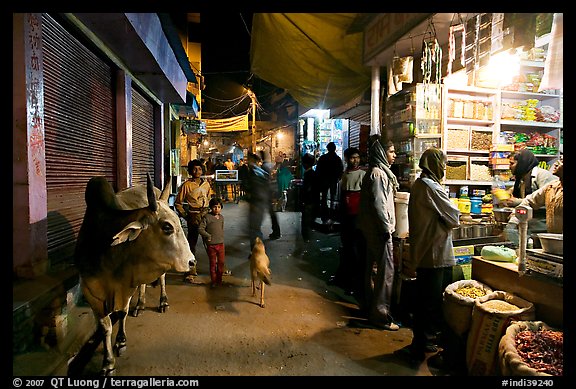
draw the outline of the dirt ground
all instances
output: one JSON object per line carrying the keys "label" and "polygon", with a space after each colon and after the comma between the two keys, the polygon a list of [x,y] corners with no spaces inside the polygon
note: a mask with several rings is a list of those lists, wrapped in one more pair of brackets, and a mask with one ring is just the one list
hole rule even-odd
{"label": "dirt ground", "polygon": [[[251,295],[248,257],[249,247],[246,223],[247,204],[225,203],[223,210],[226,232],[226,262],[233,275],[224,277],[224,285],[215,289],[209,288],[208,259],[199,242],[197,252],[199,275],[193,284],[184,284],[182,274],[168,273],[167,278],[167,291],[170,307],[164,314],[157,311],[159,288],[147,287],[147,309],[137,317],[127,317],[127,351],[116,359],[116,376],[427,376],[444,374],[428,367],[426,362],[415,364],[403,354],[403,349],[411,342],[412,330],[403,327],[395,332],[366,328],[350,324],[357,316],[357,308],[353,299],[336,286],[327,286],[326,281],[338,264],[339,235],[315,232],[312,242],[304,244],[299,235],[300,214],[296,212],[279,213],[283,237],[274,241],[264,240],[271,261],[272,285],[265,288],[265,309],[258,306],[259,298]],[[85,376],[97,376],[103,359],[101,344],[83,368],[74,374]],[[265,238],[271,232],[269,219],[265,219],[263,230]]]}

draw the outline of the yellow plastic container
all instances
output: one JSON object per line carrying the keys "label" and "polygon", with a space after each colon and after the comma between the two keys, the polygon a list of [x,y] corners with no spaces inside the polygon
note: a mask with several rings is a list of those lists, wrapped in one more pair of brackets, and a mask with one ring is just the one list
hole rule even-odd
{"label": "yellow plastic container", "polygon": [[471,210],[471,202],[469,198],[460,198],[458,203],[458,207],[461,213],[464,214],[470,214]]}
{"label": "yellow plastic container", "polygon": [[504,189],[498,188],[492,191],[493,195],[499,200],[506,200],[510,198],[510,194]]}

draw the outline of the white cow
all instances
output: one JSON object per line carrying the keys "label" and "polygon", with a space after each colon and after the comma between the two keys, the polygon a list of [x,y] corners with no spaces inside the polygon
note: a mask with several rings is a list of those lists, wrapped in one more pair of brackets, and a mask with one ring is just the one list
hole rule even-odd
{"label": "white cow", "polygon": [[[115,371],[114,349],[119,357],[126,348],[125,322],[132,296],[140,285],[150,283],[157,279],[170,269],[182,272],[189,271],[189,262],[195,260],[183,231],[179,218],[167,203],[170,187],[168,183],[157,200],[149,174],[147,181],[147,206],[132,210],[126,210],[118,199],[111,186],[104,177],[94,177],[87,184],[85,196],[87,207],[77,241],[75,256],[75,261],[80,273],[80,283],[82,292],[99,321],[99,329],[104,335],[104,357],[101,375],[113,375]],[[112,345],[112,330],[116,319],[120,323],[113,350]]]}

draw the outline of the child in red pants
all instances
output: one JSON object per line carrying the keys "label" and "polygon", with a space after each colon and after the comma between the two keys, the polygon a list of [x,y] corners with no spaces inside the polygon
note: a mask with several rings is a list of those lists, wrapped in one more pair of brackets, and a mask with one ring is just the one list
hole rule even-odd
{"label": "child in red pants", "polygon": [[212,198],[209,203],[210,212],[204,216],[199,226],[199,233],[202,237],[204,242],[209,259],[210,266],[211,288],[222,285],[222,276],[224,272],[225,257],[224,234],[224,218],[221,213],[222,207],[222,201],[218,198]]}

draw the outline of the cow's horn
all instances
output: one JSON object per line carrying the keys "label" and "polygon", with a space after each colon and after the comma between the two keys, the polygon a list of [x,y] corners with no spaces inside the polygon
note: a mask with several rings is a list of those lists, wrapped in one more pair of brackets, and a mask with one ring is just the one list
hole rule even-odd
{"label": "cow's horn", "polygon": [[156,200],[155,194],[154,192],[154,188],[150,174],[151,173],[147,173],[147,196],[149,204],[149,208],[153,211],[155,212],[158,210],[158,206]]}
{"label": "cow's horn", "polygon": [[160,199],[160,200],[164,201],[168,201],[169,196],[171,191],[171,184],[172,176],[169,176],[168,180],[161,194]]}

